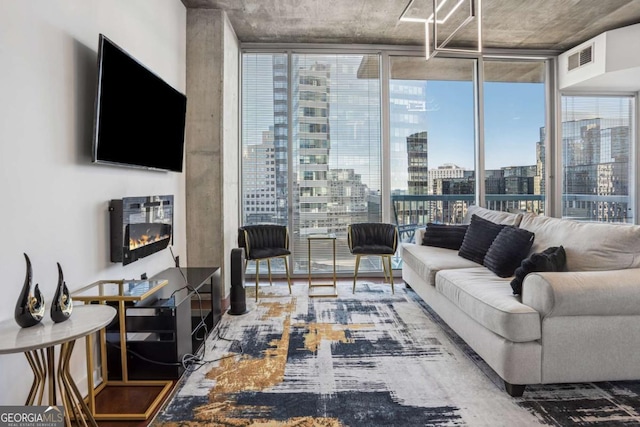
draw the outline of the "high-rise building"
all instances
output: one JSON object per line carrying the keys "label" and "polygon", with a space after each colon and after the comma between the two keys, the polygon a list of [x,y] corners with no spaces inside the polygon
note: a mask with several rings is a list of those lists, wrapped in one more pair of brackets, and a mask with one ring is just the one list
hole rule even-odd
{"label": "high-rise building", "polygon": [[246,179],[243,194],[243,210],[246,223],[271,222],[276,222],[277,217],[276,200],[276,184],[275,151],[272,131],[263,132],[263,143],[244,146],[242,156],[242,174]]}
{"label": "high-rise building", "polygon": [[[447,163],[434,168],[430,169],[428,173],[429,187],[429,195],[459,194],[473,194],[474,191],[473,184],[465,174],[472,171],[467,171],[459,166],[451,163]],[[460,221],[466,209],[466,204],[459,201],[452,201],[441,199],[437,199],[429,202],[428,221],[435,222],[454,223]]]}
{"label": "high-rise building", "polygon": [[595,221],[625,222],[627,217],[629,188],[629,127],[620,125],[618,120],[597,118],[562,122],[564,174],[563,174],[564,214],[574,218]]}
{"label": "high-rise building", "polygon": [[294,152],[294,159],[298,173],[295,180],[299,187],[299,199],[297,214],[294,220],[301,236],[318,233],[327,233],[330,227],[329,210],[330,195],[328,178],[329,166],[330,140],[329,111],[330,107],[328,97],[330,89],[331,68],[329,64],[316,62],[309,65],[297,65],[294,70],[295,88],[293,94],[295,106],[294,113],[296,120],[293,140],[297,142]]}
{"label": "high-rise building", "polygon": [[[367,222],[371,220],[370,213],[375,217],[376,213],[373,210],[374,206],[369,206],[370,201],[368,188],[362,181],[361,176],[352,169],[331,169],[328,174],[328,178],[330,201],[328,208],[328,216],[326,225],[328,233],[334,233],[345,237],[347,232],[347,227],[350,223]],[[379,202],[376,207],[380,209]],[[379,210],[377,216],[379,219]]]}
{"label": "high-rise building", "polygon": [[[392,147],[399,147],[392,152],[397,154],[398,158],[391,161],[394,165],[391,180],[391,184],[394,194],[401,194],[424,195],[428,194],[428,184],[424,186],[418,174],[422,172],[422,168],[428,166],[426,120],[427,103],[426,98],[426,82],[418,80],[400,80],[392,79],[389,85],[389,109],[390,121],[393,125],[393,131],[390,135]],[[399,224],[403,224],[403,219],[400,213],[398,218]],[[410,170],[412,166],[416,168],[413,175]],[[412,147],[411,140],[415,142],[416,146]],[[410,189],[413,184],[417,188]]]}
{"label": "high-rise building", "polygon": [[465,169],[451,163],[447,163],[442,165],[441,165],[436,168],[432,168],[428,173],[429,185],[429,194],[441,194],[443,193],[438,193],[439,189],[433,186],[436,184],[437,180],[449,179],[462,178],[464,175]]}
{"label": "high-rise building", "polygon": [[281,225],[287,225],[289,188],[288,183],[288,80],[288,63],[286,55],[273,55],[272,63],[273,71],[273,108],[274,122],[273,129],[274,157],[276,177],[275,208],[275,214],[272,221]]}
{"label": "high-rise building", "polygon": [[407,183],[408,189],[407,194],[414,195],[424,195],[428,194],[428,186],[429,182],[428,171],[428,142],[427,131],[410,134],[406,139],[407,147],[408,169],[408,179]]}

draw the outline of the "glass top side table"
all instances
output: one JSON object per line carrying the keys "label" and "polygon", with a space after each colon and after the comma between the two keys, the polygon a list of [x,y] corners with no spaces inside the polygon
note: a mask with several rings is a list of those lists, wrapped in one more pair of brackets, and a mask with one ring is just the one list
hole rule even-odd
{"label": "glass top side table", "polygon": [[86,302],[99,301],[140,301],[146,298],[167,284],[168,280],[100,280],[73,292],[72,297],[74,300]]}
{"label": "glass top side table", "polygon": [[[88,406],[95,420],[148,420],[170,392],[173,382],[169,380],[131,380],[128,376],[127,356],[126,303],[137,302],[144,300],[168,284],[168,280],[99,280],[76,291],[71,294],[73,300],[87,304],[98,304],[117,303],[117,314],[119,330],[119,339],[121,370],[121,380],[109,380],[107,368],[107,352],[106,333],[104,329],[100,331],[99,344],[102,363],[102,383],[96,387],[91,374],[88,375]],[[144,410],[123,413],[107,412],[98,412],[96,400],[102,392],[111,387],[153,387],[159,390],[155,398]],[[92,343],[87,340],[87,372],[93,372],[94,368]],[[127,390],[120,389],[121,394]]]}

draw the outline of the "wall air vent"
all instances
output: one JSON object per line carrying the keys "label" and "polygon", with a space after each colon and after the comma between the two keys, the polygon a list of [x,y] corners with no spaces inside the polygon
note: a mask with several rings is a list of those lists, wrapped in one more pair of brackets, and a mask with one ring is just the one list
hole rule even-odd
{"label": "wall air vent", "polygon": [[577,45],[558,56],[558,89],[563,90],[586,92],[598,91],[611,92],[637,92],[640,88],[640,49],[634,49],[640,39],[640,23],[607,31]]}
{"label": "wall air vent", "polygon": [[583,66],[589,64],[593,62],[593,57],[592,53],[593,49],[593,45],[591,45],[573,54],[568,57],[568,71],[570,71]]}

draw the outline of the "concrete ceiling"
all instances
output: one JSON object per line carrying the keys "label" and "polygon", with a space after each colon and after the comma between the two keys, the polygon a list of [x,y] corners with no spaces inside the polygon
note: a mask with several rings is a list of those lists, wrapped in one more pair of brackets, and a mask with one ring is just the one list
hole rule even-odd
{"label": "concrete ceiling", "polygon": [[[181,0],[187,8],[205,8],[225,10],[236,33],[241,42],[267,43],[326,43],[424,46],[424,24],[397,21],[410,0]],[[483,48],[506,48],[565,51],[605,31],[640,22],[640,0],[482,0]],[[432,7],[432,0],[415,0],[406,15],[424,18]],[[465,28],[449,46],[473,46],[476,38],[472,28]]]}

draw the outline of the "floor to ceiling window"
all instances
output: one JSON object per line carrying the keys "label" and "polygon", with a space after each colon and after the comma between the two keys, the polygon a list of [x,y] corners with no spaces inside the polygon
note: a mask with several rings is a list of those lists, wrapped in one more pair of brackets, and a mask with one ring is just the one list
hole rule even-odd
{"label": "floor to ceiling window", "polygon": [[287,173],[288,169],[288,94],[287,56],[283,54],[245,54],[243,58],[242,93],[242,224],[253,224],[267,222],[287,225],[288,191]]}
{"label": "floor to ceiling window", "polygon": [[430,222],[447,223],[459,223],[464,215],[467,206],[475,201],[474,177],[475,173],[474,156],[475,137],[474,124],[474,84],[473,80],[475,60],[435,57],[427,61],[419,57],[391,56],[390,61],[390,78],[389,85],[391,200],[393,219],[398,225],[402,241],[409,241],[413,238],[416,227],[423,226]]}
{"label": "floor to ceiling window", "polygon": [[545,178],[545,63],[541,61],[484,60],[483,104],[484,110],[485,207],[493,210],[544,213]]}
{"label": "floor to ceiling window", "polygon": [[562,109],[562,217],[588,221],[634,223],[633,205],[630,190],[633,164],[632,149],[632,139],[635,132],[634,108],[635,100],[632,96],[562,96]]}
{"label": "floor to ceiling window", "polygon": [[[477,118],[474,106],[474,69],[477,61],[470,59],[436,57],[426,61],[420,57],[390,57],[390,96],[391,196],[394,218],[398,224],[405,240],[411,240],[415,227],[431,222],[454,223],[460,222],[469,204],[475,203],[476,176],[475,127]],[[520,60],[485,60],[483,91],[484,171],[479,175],[483,180],[485,196],[484,206],[496,210],[544,213],[545,139],[545,62]]]}
{"label": "floor to ceiling window", "polygon": [[[243,57],[242,88],[243,97],[242,150],[242,176],[243,224],[274,222],[289,225],[294,273],[306,273],[309,266],[306,237],[316,234],[336,234],[338,271],[353,271],[354,259],[346,247],[347,224],[358,222],[377,222],[381,220],[381,127],[379,55],[327,54],[277,54],[245,53]],[[314,242],[311,272],[329,272],[334,267],[330,241]],[[361,270],[379,269],[379,265],[362,263]]]}
{"label": "floor to ceiling window", "polygon": [[[545,213],[546,131],[546,72],[548,64],[543,60],[523,59],[480,59],[437,56],[425,61],[424,57],[389,54],[317,53],[311,50],[307,53],[287,51],[278,53],[246,52],[242,54],[242,224],[275,223],[289,226],[293,273],[330,273],[333,266],[332,241],[315,241],[310,262],[307,237],[316,234],[335,234],[338,272],[352,273],[355,263],[346,243],[347,228],[350,223],[390,221],[398,225],[402,242],[413,240],[416,229],[429,223],[461,223],[469,205],[479,203],[496,210]],[[613,218],[613,212],[630,217],[629,204],[622,205],[619,198],[628,195],[629,161],[622,165],[624,152],[628,157],[629,137],[623,150],[624,123],[615,128],[606,123],[601,110],[595,110],[595,116],[584,116],[581,109],[575,109],[576,118],[568,118],[569,106],[581,104],[580,97],[563,97],[563,120],[583,123],[588,132],[571,128],[574,136],[579,133],[582,142],[594,140],[594,120],[603,131],[598,135],[600,146],[597,156],[591,142],[580,153],[591,150],[591,164],[597,188],[577,187],[577,181],[585,179],[585,163],[577,162],[577,140],[564,124],[564,154],[572,154],[565,166],[565,191],[565,217],[591,210],[591,218]],[[380,271],[379,257],[361,264],[362,271]],[[617,113],[629,117],[633,99],[624,98],[628,105]],[[383,111],[388,111],[388,133],[382,134]],[[627,174],[624,178],[617,172],[626,166]],[[595,194],[599,195],[589,203],[584,197]],[[275,271],[284,270],[284,265],[273,265]],[[477,189],[485,195],[478,201]],[[601,165],[593,167],[595,156]],[[388,71],[389,81],[381,79]],[[476,167],[484,159],[484,168]],[[394,267],[401,266],[398,257]],[[613,184],[605,182],[606,175]]]}

